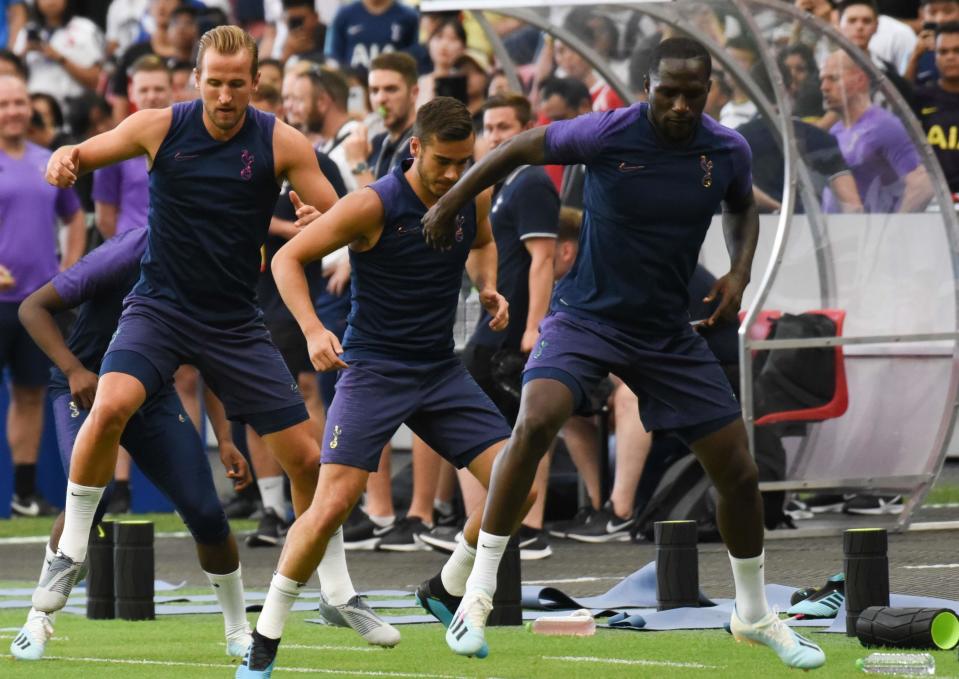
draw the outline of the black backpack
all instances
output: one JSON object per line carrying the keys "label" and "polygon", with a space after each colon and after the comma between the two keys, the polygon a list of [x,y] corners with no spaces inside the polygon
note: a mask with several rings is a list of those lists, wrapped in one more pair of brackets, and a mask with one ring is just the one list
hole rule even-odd
{"label": "black backpack", "polygon": [[[818,348],[766,350],[758,352],[754,364],[754,410],[757,418],[770,413],[823,406],[834,397],[836,378],[835,349],[831,347]],[[821,314],[807,313],[798,315],[784,314],[772,324],[769,339],[804,339],[836,336],[836,323],[831,319]]]}
{"label": "black backpack", "polygon": [[662,521],[685,520],[695,520],[697,524],[699,542],[715,542],[721,540],[715,520],[716,512],[716,495],[711,483],[695,456],[689,453],[672,462],[666,469],[644,509],[639,514],[633,528],[632,534],[634,541],[640,535],[648,541],[653,541],[654,522]]}

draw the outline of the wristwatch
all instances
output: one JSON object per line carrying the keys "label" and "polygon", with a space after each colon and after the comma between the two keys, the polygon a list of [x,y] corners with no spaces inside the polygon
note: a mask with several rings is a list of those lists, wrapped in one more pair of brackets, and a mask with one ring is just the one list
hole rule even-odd
{"label": "wristwatch", "polygon": [[352,175],[359,175],[369,170],[369,166],[367,162],[361,161],[354,166],[351,170]]}

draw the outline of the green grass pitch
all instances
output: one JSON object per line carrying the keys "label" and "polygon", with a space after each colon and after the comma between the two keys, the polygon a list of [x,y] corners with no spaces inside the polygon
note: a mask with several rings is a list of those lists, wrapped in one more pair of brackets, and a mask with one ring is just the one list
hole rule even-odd
{"label": "green grass pitch", "polygon": [[[765,677],[800,676],[797,670],[787,670],[767,649],[737,644],[723,631],[683,632],[638,632],[599,630],[593,638],[539,637],[521,628],[496,628],[489,630],[490,656],[483,660],[457,657],[447,650],[439,624],[402,626],[403,642],[393,650],[368,647],[350,630],[329,628],[301,622],[315,614],[300,613],[291,615],[280,651],[275,677],[397,677],[445,679],[453,677],[583,679],[606,677]],[[76,615],[59,615],[54,638],[47,647],[48,657],[38,662],[17,661],[7,654],[7,646],[24,620],[25,611],[4,611],[0,613],[0,640],[3,644],[0,677],[8,679],[135,677],[141,679],[180,677],[195,679],[232,677],[237,661],[224,655],[221,620],[214,615],[166,616],[153,622],[91,621]],[[811,634],[827,653],[827,664],[809,677],[860,677],[854,661],[868,652],[855,641],[839,635]],[[959,663],[954,652],[936,652],[937,677],[959,676]]]}

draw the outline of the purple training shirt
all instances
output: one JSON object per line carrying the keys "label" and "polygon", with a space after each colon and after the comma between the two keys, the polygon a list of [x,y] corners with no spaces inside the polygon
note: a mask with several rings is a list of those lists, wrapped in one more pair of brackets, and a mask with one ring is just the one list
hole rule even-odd
{"label": "purple training shirt", "polygon": [[116,205],[118,212],[115,236],[130,230],[146,226],[149,206],[149,176],[145,157],[135,157],[122,162],[99,169],[93,174],[93,201]]}
{"label": "purple training shirt", "polygon": [[[920,164],[918,154],[901,121],[892,114],[874,105],[866,111],[858,121],[848,128],[840,121],[829,130],[837,139],[843,156],[855,179],[862,202],[867,213],[892,213],[897,211],[903,197],[905,186],[904,177]],[[824,192],[823,209],[826,213],[840,212],[838,202],[832,191],[827,188]]]}
{"label": "purple training shirt", "polygon": [[20,302],[51,279],[59,270],[57,251],[57,217],[65,221],[72,217],[81,206],[73,189],[60,190],[47,183],[44,177],[51,151],[27,142],[23,158],[14,158],[0,150],[0,264],[9,269],[15,280],[15,287],[0,293],[0,302]]}

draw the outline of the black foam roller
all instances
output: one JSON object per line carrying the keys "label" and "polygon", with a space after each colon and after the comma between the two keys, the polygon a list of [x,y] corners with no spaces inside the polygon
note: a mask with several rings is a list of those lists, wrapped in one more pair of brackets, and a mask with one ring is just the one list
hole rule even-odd
{"label": "black foam roller", "polygon": [[493,601],[493,608],[487,622],[488,626],[519,626],[523,625],[521,595],[521,562],[518,536],[514,535],[509,541],[500,563],[497,575],[497,585]]}
{"label": "black foam roller", "polygon": [[888,537],[885,529],[851,529],[844,532],[844,557],[846,624],[847,636],[857,636],[856,621],[863,610],[875,606],[889,606],[889,584],[887,551],[888,545]]}
{"label": "black foam roller", "polygon": [[128,620],[154,620],[154,528],[152,522],[142,521],[131,521],[115,523],[114,575],[116,598],[116,618]]}
{"label": "black foam roller", "polygon": [[948,650],[959,644],[959,618],[953,610],[942,608],[900,608],[875,606],[867,608],[861,612],[856,624],[857,635],[863,646],[870,646],[918,649]]}
{"label": "black foam roller", "polygon": [[696,607],[700,606],[698,572],[697,525],[695,521],[663,521],[654,523],[654,533],[656,548],[657,609],[662,610],[683,607]]}
{"label": "black foam roller", "polygon": [[88,619],[115,619],[114,558],[114,521],[104,519],[91,533],[88,544],[87,561],[88,572],[86,580],[87,598],[86,615]]}

